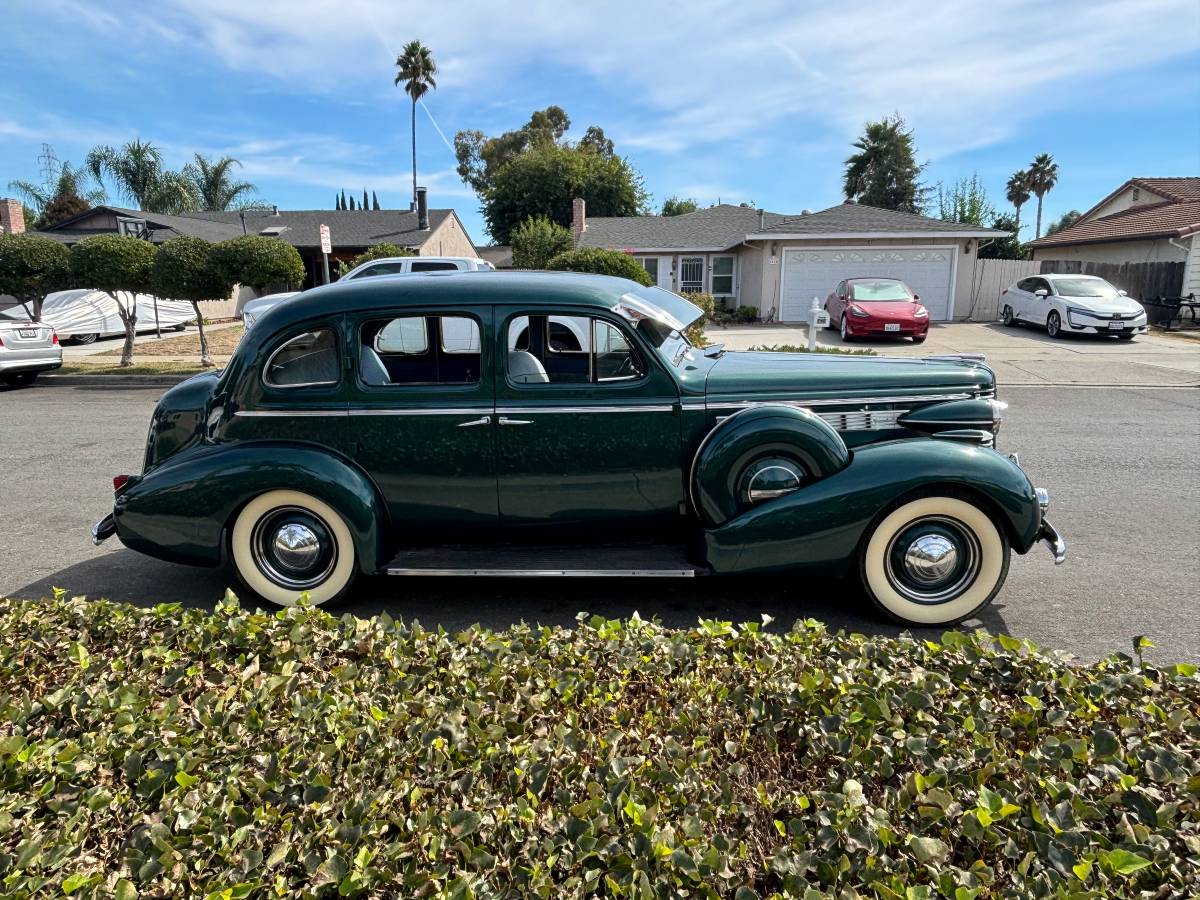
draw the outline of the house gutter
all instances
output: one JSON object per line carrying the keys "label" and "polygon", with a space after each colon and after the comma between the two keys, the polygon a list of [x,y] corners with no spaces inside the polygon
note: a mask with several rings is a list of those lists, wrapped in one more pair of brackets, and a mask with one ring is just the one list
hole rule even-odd
{"label": "house gutter", "polygon": [[997,236],[994,230],[974,232],[842,232],[820,233],[767,233],[749,234],[745,236],[745,241],[786,240],[861,240],[884,239],[949,239],[988,238],[995,240]]}
{"label": "house gutter", "polygon": [[1175,237],[1168,237],[1167,242],[1174,247],[1182,251],[1187,257],[1191,252],[1191,248],[1178,243]]}

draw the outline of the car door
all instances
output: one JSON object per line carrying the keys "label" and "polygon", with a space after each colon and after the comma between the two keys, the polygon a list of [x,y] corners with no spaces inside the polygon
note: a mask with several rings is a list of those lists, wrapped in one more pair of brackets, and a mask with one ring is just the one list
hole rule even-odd
{"label": "car door", "polygon": [[497,308],[496,342],[506,351],[495,355],[497,468],[501,533],[507,540],[564,542],[583,539],[621,542],[652,537],[660,540],[681,527],[680,505],[683,498],[678,386],[649,347],[644,346],[621,318],[600,312],[531,307]]}
{"label": "car door", "polygon": [[376,483],[384,497],[398,544],[407,546],[449,542],[470,542],[491,537],[497,524],[496,478],[494,456],[494,397],[487,338],[492,322],[491,306],[466,306],[428,309],[399,308],[358,315],[347,327],[347,354],[354,368],[348,400],[347,430],[351,455]]}
{"label": "car door", "polygon": [[840,321],[840,318],[844,311],[847,285],[847,281],[841,281],[834,289],[827,299],[826,307],[830,315],[830,320],[835,328]]}
{"label": "car door", "polygon": [[1027,320],[1032,316],[1034,302],[1037,298],[1033,295],[1034,283],[1039,279],[1031,276],[1018,281],[1009,292],[1010,299],[1009,304],[1012,309],[1015,318]]}

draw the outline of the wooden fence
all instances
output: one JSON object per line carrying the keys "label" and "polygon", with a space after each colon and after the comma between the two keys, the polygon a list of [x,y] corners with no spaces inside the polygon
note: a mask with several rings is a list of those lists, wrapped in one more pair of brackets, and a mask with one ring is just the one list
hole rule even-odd
{"label": "wooden fence", "polygon": [[1072,260],[1014,260],[978,259],[971,268],[960,268],[958,279],[971,278],[970,304],[964,315],[967,320],[979,322],[994,321],[999,318],[1001,292],[1013,282],[1029,276],[1043,273],[1084,274],[1101,277],[1139,301],[1160,297],[1179,297],[1182,289],[1185,263],[1181,262],[1154,262],[1117,264]]}

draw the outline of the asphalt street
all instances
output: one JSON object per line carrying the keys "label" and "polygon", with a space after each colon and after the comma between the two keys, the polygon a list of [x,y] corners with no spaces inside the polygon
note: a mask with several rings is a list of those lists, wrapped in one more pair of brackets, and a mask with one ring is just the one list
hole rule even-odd
{"label": "asphalt street", "polygon": [[[1158,645],[1151,658],[1164,662],[1200,660],[1200,484],[1196,467],[1200,452],[1200,390],[1055,387],[1008,387],[1000,395],[1011,404],[1000,437],[1001,450],[1017,452],[1034,482],[1052,492],[1051,518],[1069,542],[1069,561],[1057,569],[1043,546],[1014,559],[1007,586],[976,625],[1026,638],[1088,660],[1129,649],[1132,636],[1145,633]],[[231,569],[195,569],[155,561],[123,548],[115,538],[98,549],[90,544],[89,526],[111,508],[111,475],[139,471],[150,413],[162,389],[39,386],[0,392],[0,596],[34,597],[60,587],[72,593],[149,604],[168,600],[209,607],[235,582]],[[757,621],[766,612],[783,628],[808,615],[854,632],[895,634],[896,630],[874,619],[854,584],[792,576],[768,579],[708,578],[674,581],[431,579],[374,578],[361,581],[352,599],[333,610],[366,616],[381,611],[454,631],[477,621],[497,628],[521,620],[570,625],[581,610],[617,618],[635,612],[678,626],[692,625],[699,617]]]}

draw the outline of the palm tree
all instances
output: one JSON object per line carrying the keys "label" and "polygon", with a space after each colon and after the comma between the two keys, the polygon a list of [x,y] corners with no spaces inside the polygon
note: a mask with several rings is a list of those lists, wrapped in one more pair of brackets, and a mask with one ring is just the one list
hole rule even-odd
{"label": "palm tree", "polygon": [[115,184],[119,195],[134,203],[138,209],[144,211],[174,214],[197,209],[200,204],[200,198],[194,182],[183,172],[176,172],[164,169],[161,151],[150,142],[133,139],[118,149],[105,145],[96,146],[87,156],[85,166],[99,182],[107,175]]}
{"label": "palm tree", "polygon": [[417,184],[416,163],[415,112],[417,101],[432,88],[436,89],[436,81],[437,67],[430,50],[418,40],[412,40],[405,45],[395,64],[398,70],[394,80],[395,86],[404,83],[404,89],[411,99],[412,105],[412,153],[413,203],[415,209]]}
{"label": "palm tree", "polygon": [[1023,204],[1028,201],[1031,195],[1029,173],[1025,170],[1017,170],[1008,180],[1006,186],[1006,199],[1015,206],[1015,224],[1014,233],[1018,243],[1020,240],[1020,211]]}
{"label": "palm tree", "polygon": [[845,160],[844,187],[845,197],[870,206],[916,213],[920,212],[927,190],[918,182],[923,166],[916,164],[912,130],[906,130],[904,120],[897,115],[875,122],[867,123],[863,135],[853,144],[857,152]]}
{"label": "palm tree", "polygon": [[1040,237],[1042,214],[1043,198],[1057,183],[1059,168],[1049,153],[1043,153],[1034,158],[1028,172],[1030,190],[1038,198],[1037,217],[1037,223],[1035,233],[1035,239]]}
{"label": "palm tree", "polygon": [[244,195],[255,193],[256,186],[248,182],[231,180],[231,172],[235,166],[240,167],[241,163],[235,158],[224,156],[214,161],[196,152],[193,162],[184,166],[183,172],[191,181],[199,197],[201,210],[217,212],[232,209]]}
{"label": "palm tree", "polygon": [[104,202],[106,197],[102,186],[93,187],[91,177],[85,166],[74,167],[69,161],[60,161],[50,145],[44,143],[39,158],[42,180],[40,184],[23,180],[10,181],[8,187],[21,196],[40,218],[45,216],[47,208],[54,204],[60,205],[67,201],[75,200],[82,207],[94,206]]}

